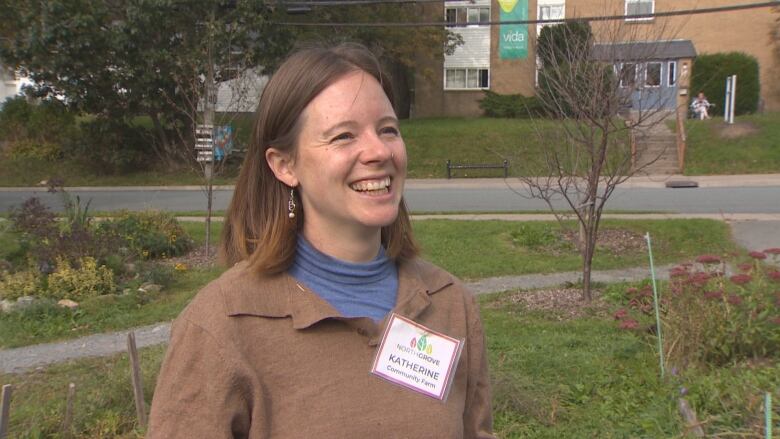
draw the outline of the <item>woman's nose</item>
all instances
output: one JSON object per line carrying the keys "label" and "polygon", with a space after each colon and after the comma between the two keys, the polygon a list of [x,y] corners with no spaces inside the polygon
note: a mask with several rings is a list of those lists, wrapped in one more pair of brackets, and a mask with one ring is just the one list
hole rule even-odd
{"label": "woman's nose", "polygon": [[391,146],[386,142],[376,133],[367,134],[364,139],[363,149],[361,152],[361,161],[368,163],[373,162],[383,162],[389,160],[392,156]]}

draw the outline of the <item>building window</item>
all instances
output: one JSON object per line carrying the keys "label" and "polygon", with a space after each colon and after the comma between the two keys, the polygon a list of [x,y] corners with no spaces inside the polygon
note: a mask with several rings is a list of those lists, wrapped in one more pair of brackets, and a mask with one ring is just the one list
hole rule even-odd
{"label": "building window", "polygon": [[539,9],[538,18],[542,20],[548,20],[563,19],[564,4],[558,4],[556,5],[539,5]]}
{"label": "building window", "polygon": [[676,70],[677,65],[676,61],[670,61],[668,64],[668,86],[675,86],[677,81]]}
{"label": "building window", "polygon": [[474,89],[484,89],[489,88],[489,69],[481,68],[447,68],[445,71],[445,90]]}
{"label": "building window", "polygon": [[637,66],[633,63],[625,63],[621,65],[619,77],[620,77],[620,87],[633,87],[636,82]]}
{"label": "building window", "polygon": [[652,20],[652,17],[647,17],[631,18],[631,16],[651,14],[655,13],[654,12],[654,0],[625,0],[625,10],[626,20],[636,21],[639,20]]}
{"label": "building window", "polygon": [[645,73],[645,87],[661,87],[661,78],[662,62],[650,62],[646,64]]}
{"label": "building window", "polygon": [[457,24],[476,25],[481,22],[486,22],[490,21],[490,9],[488,6],[480,7],[451,7],[445,8],[445,20],[448,24],[453,25]]}

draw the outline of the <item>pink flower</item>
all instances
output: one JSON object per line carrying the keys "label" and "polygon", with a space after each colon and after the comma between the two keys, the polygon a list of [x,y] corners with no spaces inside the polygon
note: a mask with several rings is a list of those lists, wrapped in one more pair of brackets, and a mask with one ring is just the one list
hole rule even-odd
{"label": "pink flower", "polygon": [[743,285],[749,283],[752,279],[751,275],[745,274],[738,274],[730,277],[731,282],[738,285]]}
{"label": "pink flower", "polygon": [[620,329],[631,330],[637,329],[639,326],[639,322],[631,318],[627,318],[621,321],[620,322],[619,327]]}
{"label": "pink flower", "polygon": [[742,303],[742,299],[739,295],[731,294],[727,299],[728,303],[732,305],[738,305]]}
{"label": "pink flower", "polygon": [[710,279],[710,275],[704,272],[698,272],[693,275],[691,279],[692,283],[700,287],[705,285],[708,281]]}
{"label": "pink flower", "polygon": [[738,264],[737,266],[740,271],[747,272],[751,271],[753,269],[753,265],[749,263],[740,263],[742,264]]}
{"label": "pink flower", "polygon": [[749,256],[755,259],[762,260],[767,258],[765,257],[767,257],[765,253],[757,251],[751,251],[750,253],[749,251]]}
{"label": "pink flower", "polygon": [[776,281],[780,281],[780,271],[776,270],[775,270],[768,272],[767,275],[771,280]]}
{"label": "pink flower", "polygon": [[696,262],[707,264],[712,264],[721,262],[721,261],[720,257],[715,255],[709,254],[704,254],[702,255],[701,255],[696,258]]}
{"label": "pink flower", "polygon": [[775,254],[780,254],[780,248],[776,247],[771,248],[763,250],[764,253]]}
{"label": "pink flower", "polygon": [[712,300],[719,299],[722,297],[722,293],[723,292],[715,290],[717,291],[705,291],[703,295],[705,299]]}
{"label": "pink flower", "polygon": [[621,308],[614,313],[613,316],[616,320],[621,320],[627,317],[628,313],[627,309]]}
{"label": "pink flower", "polygon": [[634,287],[629,287],[628,289],[627,287],[626,294],[629,295],[635,295],[638,291],[638,289]]}
{"label": "pink flower", "polygon": [[670,277],[675,278],[688,276],[688,273],[686,269],[682,267],[675,267],[670,270]]}

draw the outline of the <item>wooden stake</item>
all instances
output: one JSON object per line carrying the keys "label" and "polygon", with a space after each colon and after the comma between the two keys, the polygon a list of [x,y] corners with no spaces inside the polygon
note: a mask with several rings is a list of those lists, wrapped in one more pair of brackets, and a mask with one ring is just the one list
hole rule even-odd
{"label": "wooden stake", "polygon": [[69,383],[68,389],[65,412],[62,424],[62,436],[68,438],[72,437],[72,429],[71,431],[73,416],[73,407],[75,399],[75,395],[76,387],[74,383]]}
{"label": "wooden stake", "polygon": [[145,428],[147,424],[147,418],[143,390],[142,380],[138,355],[135,339],[134,332],[130,332],[128,335],[128,348],[131,370],[131,377],[134,394],[138,423],[143,428]]}
{"label": "wooden stake", "polygon": [[0,439],[5,439],[7,435],[8,431],[8,427],[10,418],[10,407],[13,385],[7,384],[2,386],[2,392],[0,398]]}
{"label": "wooden stake", "polygon": [[686,429],[689,433],[695,437],[705,437],[704,431],[700,423],[697,418],[695,411],[692,409],[684,398],[680,398],[678,407],[680,412],[684,419],[686,423]]}

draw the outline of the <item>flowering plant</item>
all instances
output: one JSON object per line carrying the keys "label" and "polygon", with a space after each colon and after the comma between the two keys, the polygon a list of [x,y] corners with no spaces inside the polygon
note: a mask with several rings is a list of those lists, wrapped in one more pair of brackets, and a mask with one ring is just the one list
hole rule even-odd
{"label": "flowering plant", "polygon": [[[780,353],[780,270],[776,264],[774,249],[761,252],[749,252],[750,261],[738,265],[714,255],[701,255],[692,263],[685,263],[673,268],[666,288],[659,292],[665,358],[672,364],[683,367],[689,364],[704,363],[721,365],[744,359],[775,357]],[[614,315],[621,328],[634,329],[640,325],[634,316],[652,313],[652,290],[648,285],[641,289],[631,288],[626,291],[627,309],[618,310]]]}

